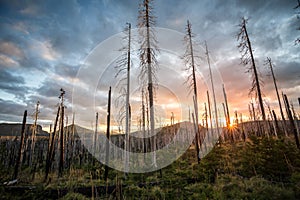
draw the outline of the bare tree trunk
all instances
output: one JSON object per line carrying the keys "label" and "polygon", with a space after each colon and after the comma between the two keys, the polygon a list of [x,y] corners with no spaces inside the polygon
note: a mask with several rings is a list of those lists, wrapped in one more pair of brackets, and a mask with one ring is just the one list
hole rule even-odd
{"label": "bare tree trunk", "polygon": [[275,128],[276,132],[274,133],[276,133],[276,137],[278,137],[277,132],[279,129],[278,121],[277,118],[276,114],[274,110],[272,110],[273,120],[274,118]]}
{"label": "bare tree trunk", "polygon": [[250,54],[251,55],[251,59],[253,70],[255,77],[256,87],[258,95],[259,103],[263,121],[267,120],[266,119],[265,111],[264,109],[262,97],[260,86],[260,84],[257,71],[253,54],[253,52],[250,40],[248,34],[246,26],[246,23],[244,27],[245,28],[245,32],[248,45]]}
{"label": "bare tree trunk", "polygon": [[204,103],[205,111],[205,125],[208,138],[209,143],[210,141],[210,137],[208,125],[208,113],[206,103]]}
{"label": "bare tree trunk", "polygon": [[32,132],[31,139],[31,149],[30,158],[29,165],[32,166],[32,164],[34,161],[34,154],[35,142],[37,130],[37,121],[39,110],[39,102],[40,104],[39,100],[36,105],[35,116]]}
{"label": "bare tree trunk", "polygon": [[[47,155],[46,164],[45,176],[44,181],[46,181],[48,177],[49,172],[51,168],[52,162],[54,155],[54,145],[56,144],[54,144],[56,132],[56,129],[58,121],[60,110],[60,105],[58,108],[56,119],[54,125],[54,132],[52,133],[50,147]],[[51,135],[51,132],[50,133]]]}
{"label": "bare tree trunk", "polygon": [[287,135],[286,130],[286,122],[283,111],[280,98],[279,94],[276,80],[275,75],[273,70],[273,66],[272,63],[271,58],[267,57],[267,61],[269,65],[271,72],[272,76],[275,89],[278,102],[280,110],[282,121],[283,119],[283,125],[286,136]]}
{"label": "bare tree trunk", "polygon": [[64,162],[64,102],[64,96],[65,92],[62,88],[61,91],[61,96],[60,94],[61,102],[61,107],[60,130],[60,154],[59,167],[59,171],[58,175],[60,178],[63,174]]}
{"label": "bare tree trunk", "polygon": [[[200,154],[198,153],[200,153],[199,149],[198,138],[198,134],[196,134],[195,140],[195,144],[197,151],[197,159],[198,165],[200,162]],[[198,125],[196,124],[194,115],[192,112],[192,116],[194,128],[195,133],[197,133],[198,129]]]}
{"label": "bare tree trunk", "polygon": [[105,165],[106,163],[105,168],[105,174],[104,178],[106,182],[108,177],[108,173],[109,167],[108,169],[109,157],[109,147],[110,131],[110,123],[111,107],[111,88],[110,86],[108,96],[108,100],[107,117],[107,128],[106,135],[107,139],[106,146],[106,160]]}
{"label": "bare tree trunk", "polygon": [[149,8],[148,1],[145,1],[145,9],[146,15],[145,13],[146,23],[146,27],[147,31],[146,35],[147,49],[147,57],[148,71],[147,69],[148,77],[148,93],[149,97],[150,115],[150,129],[151,135],[153,139],[152,149],[153,153],[153,164],[156,168],[157,165],[156,160],[156,142],[155,125],[154,108],[153,89],[152,70],[151,52],[150,37],[150,33],[149,12]]}
{"label": "bare tree trunk", "polygon": [[95,165],[95,159],[96,159],[95,157],[97,149],[97,144],[96,146],[97,142],[97,138],[98,130],[97,131],[98,127],[98,112],[96,113],[95,128],[94,138],[93,151],[94,149],[93,156],[94,156],[93,161],[93,165]]}
{"label": "bare tree trunk", "polygon": [[284,93],[283,96],[285,104],[287,114],[290,122],[291,128],[293,132],[295,139],[296,144],[298,149],[300,149],[299,139],[297,134],[297,130],[293,119],[292,113],[290,109],[289,102],[286,95]]}
{"label": "bare tree trunk", "polygon": [[130,87],[130,57],[131,51],[130,53],[131,41],[131,25],[129,22],[128,27],[128,43],[127,62],[127,81],[126,100],[126,106],[125,104],[126,110],[126,115],[125,134],[125,171],[128,171],[129,165],[129,142],[130,124],[130,118],[129,113],[130,115],[129,108],[130,110],[129,105]]}
{"label": "bare tree trunk", "polygon": [[211,105],[209,93],[207,90],[207,96],[208,106],[209,116],[210,126],[212,130],[212,125],[213,127],[212,122],[212,118]]}
{"label": "bare tree trunk", "polygon": [[226,123],[227,129],[230,125],[230,119],[229,108],[227,99],[227,95],[225,89],[224,84],[222,85],[223,87],[223,92],[225,103],[226,114],[224,111],[226,118]]}
{"label": "bare tree trunk", "polygon": [[250,104],[248,104],[248,110],[250,118],[248,119],[252,121],[253,119],[252,112]]}
{"label": "bare tree trunk", "polygon": [[242,131],[241,129],[242,133],[243,141],[245,142],[247,138],[247,136],[244,129],[243,118],[242,113],[240,113],[240,121],[241,127]]}
{"label": "bare tree trunk", "polygon": [[[185,69],[189,72],[188,80],[185,82],[190,84],[188,86],[193,93],[194,116],[195,117],[196,129],[197,132],[195,132],[196,138],[196,144],[199,144],[199,134],[200,136],[198,128],[199,122],[198,103],[197,85],[195,63],[194,57],[194,53],[192,39],[193,35],[192,37],[191,25],[188,19],[187,21],[187,25],[186,30],[187,28],[187,33],[184,38],[187,44],[187,49],[185,54],[184,57],[186,61],[187,66],[189,66]],[[199,147],[196,146],[197,155],[199,155]]]}
{"label": "bare tree trunk", "polygon": [[24,141],[25,128],[26,124],[27,113],[27,109],[26,111],[25,109],[23,119],[21,132],[21,136],[19,150],[17,157],[17,158],[14,171],[13,179],[17,179],[20,165],[22,157],[22,153]]}
{"label": "bare tree trunk", "polygon": [[252,66],[247,70],[253,72],[254,79],[252,85],[252,87],[250,91],[256,90],[259,102],[260,109],[262,116],[263,121],[267,120],[266,119],[265,111],[264,109],[261,91],[259,78],[258,77],[257,69],[255,63],[253,52],[249,36],[247,30],[246,23],[247,25],[247,20],[244,18],[242,18],[242,22],[240,25],[240,31],[237,37],[241,42],[238,46],[240,49],[241,54],[242,52],[242,62],[245,66],[246,65],[251,62]]}
{"label": "bare tree trunk", "polygon": [[[195,128],[195,141],[196,147],[197,157],[198,165],[200,162],[200,154],[199,154],[201,146],[201,141],[200,144],[200,148],[199,146],[199,142],[200,140],[199,135],[200,137],[199,133],[199,129],[197,121],[197,116],[195,120],[193,115],[193,121]],[[197,101],[195,97],[195,96],[193,98],[194,106],[197,110]]]}
{"label": "bare tree trunk", "polygon": [[210,60],[207,44],[205,40],[206,53],[209,69],[211,84],[213,96],[214,108],[215,120],[217,132],[218,136],[220,136],[219,128],[218,113],[216,102],[215,91],[213,79],[211,67],[210,62]]}
{"label": "bare tree trunk", "polygon": [[[144,97],[144,90],[142,90],[142,129],[143,133],[144,149],[144,153],[148,152],[147,151],[146,136],[146,125],[145,112]],[[144,154],[144,158],[145,160],[145,155],[147,154]]]}
{"label": "bare tree trunk", "polygon": [[292,103],[291,104],[291,109],[294,121],[297,132],[297,135],[299,135],[299,129],[298,122],[298,118],[294,109],[294,107]]}

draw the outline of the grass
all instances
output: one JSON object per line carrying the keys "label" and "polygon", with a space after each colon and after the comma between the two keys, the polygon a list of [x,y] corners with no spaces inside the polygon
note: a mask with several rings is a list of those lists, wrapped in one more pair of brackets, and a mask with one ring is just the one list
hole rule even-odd
{"label": "grass", "polygon": [[[110,170],[108,182],[103,181],[103,167],[100,163],[96,163],[96,167],[89,165],[85,165],[81,168],[76,166],[64,174],[63,178],[57,178],[57,174],[50,174],[51,182],[47,185],[42,181],[43,175],[43,171],[38,171],[33,182],[26,178],[26,174],[30,173],[29,169],[23,169],[21,176],[21,185],[29,185],[40,186],[34,190],[25,192],[27,195],[20,197],[37,198],[39,194],[45,198],[50,197],[49,191],[57,191],[62,199],[82,199],[91,198],[92,186],[96,192],[94,197],[100,199],[106,198],[111,199],[119,198],[124,199],[234,199],[300,199],[300,162],[299,151],[290,139],[271,139],[255,137],[251,137],[246,142],[226,143],[214,147],[212,151],[198,164],[196,159],[195,150],[189,150],[176,161],[162,170],[162,178],[159,171],[145,174],[129,174],[125,180],[124,173],[114,170]],[[8,199],[12,194],[1,185],[0,190],[4,199]],[[1,169],[1,180],[4,180],[6,176],[2,172],[7,173],[7,169]],[[109,186],[109,192],[106,192],[106,186]]]}

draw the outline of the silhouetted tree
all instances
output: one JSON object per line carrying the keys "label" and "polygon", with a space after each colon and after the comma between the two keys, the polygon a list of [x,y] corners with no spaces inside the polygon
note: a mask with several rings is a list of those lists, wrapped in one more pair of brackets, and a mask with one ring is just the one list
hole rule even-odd
{"label": "silhouetted tree", "polygon": [[242,18],[242,20],[240,24],[239,23],[240,30],[238,34],[237,35],[237,40],[240,42],[238,46],[239,49],[241,54],[241,61],[243,65],[248,66],[247,68],[247,72],[251,73],[253,78],[252,81],[252,86],[250,90],[250,94],[251,93],[255,92],[255,97],[258,98],[260,109],[262,116],[262,118],[265,122],[266,118],[266,117],[263,103],[260,82],[257,69],[256,67],[251,44],[246,25],[248,20],[244,18]]}
{"label": "silhouetted tree", "polygon": [[59,176],[61,177],[63,173],[64,165],[64,96],[65,92],[62,88],[60,89],[61,93],[59,97],[61,100],[61,105],[60,103],[61,108],[60,119],[60,152],[59,169]]}
{"label": "silhouetted tree", "polygon": [[158,64],[157,65],[156,55],[157,49],[156,45],[157,41],[156,42],[155,34],[153,28],[155,24],[155,18],[152,12],[153,8],[152,6],[153,0],[144,0],[140,5],[138,21],[139,32],[140,34],[140,43],[141,45],[139,50],[141,71],[139,76],[143,88],[147,82],[147,86],[149,98],[150,118],[150,132],[153,140],[152,144],[153,158],[153,163],[156,167],[156,158],[155,151],[156,145],[155,126],[154,103],[154,92],[155,88],[154,85],[155,79],[155,74]]}
{"label": "silhouetted tree", "polygon": [[199,122],[198,115],[198,102],[197,85],[196,74],[195,58],[194,53],[193,44],[192,40],[193,36],[191,29],[191,25],[189,21],[188,19],[186,29],[186,34],[184,38],[184,40],[186,44],[186,49],[185,53],[183,57],[185,62],[185,67],[186,65],[185,71],[187,71],[189,75],[185,83],[186,84],[188,85],[189,92],[193,92],[193,99],[195,116],[194,117],[196,137],[195,138],[196,149],[197,153],[198,163],[200,162],[199,153],[200,150],[199,145],[199,133],[198,126]]}
{"label": "silhouetted tree", "polygon": [[[124,40],[127,42],[126,46],[122,49],[123,53],[120,60],[118,62],[118,66],[117,64],[118,71],[116,75],[116,78],[121,78],[121,79],[118,84],[121,88],[120,89],[120,96],[116,99],[118,100],[117,104],[122,104],[118,106],[120,106],[121,110],[120,108],[119,124],[122,124],[122,122],[124,118],[124,113],[125,115],[125,144],[124,146],[126,151],[125,154],[125,166],[126,170],[128,168],[129,158],[129,153],[128,155],[129,148],[129,144],[130,122],[129,109],[130,105],[129,101],[130,93],[130,79],[131,57],[130,59],[131,53],[130,49],[131,45],[131,25],[132,24],[128,23],[128,27],[126,27],[124,32],[125,34]],[[124,99],[125,101],[125,108],[124,105]]]}
{"label": "silhouetted tree", "polygon": [[286,130],[286,123],[282,107],[280,98],[277,85],[276,79],[273,69],[273,64],[271,58],[267,57],[267,59],[265,63],[265,64],[269,66],[273,80],[274,85],[276,93],[279,106],[281,115],[281,117],[284,123],[284,127],[286,135],[287,135]]}
{"label": "silhouetted tree", "polygon": [[211,84],[212,91],[213,97],[214,112],[215,116],[214,115],[215,119],[215,122],[217,130],[218,136],[220,135],[219,130],[218,114],[217,109],[216,102],[215,91],[213,77],[211,68],[210,61],[209,53],[206,41],[205,40],[206,55],[208,63],[210,76]]}
{"label": "silhouetted tree", "polygon": [[24,111],[22,126],[21,133],[21,135],[20,144],[18,153],[15,166],[14,170],[13,179],[17,179],[20,165],[21,163],[22,155],[24,140],[25,130],[27,114],[27,110]]}

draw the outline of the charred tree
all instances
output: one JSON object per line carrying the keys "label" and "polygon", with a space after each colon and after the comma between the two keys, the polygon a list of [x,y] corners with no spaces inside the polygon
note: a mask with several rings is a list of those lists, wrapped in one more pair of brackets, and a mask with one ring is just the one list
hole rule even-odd
{"label": "charred tree", "polygon": [[150,133],[152,137],[153,164],[156,168],[157,165],[156,160],[156,142],[155,125],[154,102],[154,95],[155,89],[154,85],[155,75],[157,68],[156,52],[158,51],[156,46],[157,40],[156,42],[155,34],[153,28],[155,24],[155,18],[152,13],[153,8],[152,5],[153,0],[144,0],[140,5],[139,15],[138,20],[138,24],[140,36],[141,40],[140,41],[141,46],[139,51],[140,57],[140,61],[141,71],[139,77],[142,83],[147,82],[147,86],[149,99],[150,119]]}
{"label": "charred tree", "polygon": [[185,64],[186,66],[185,71],[187,71],[189,75],[185,83],[188,85],[188,89],[193,93],[194,112],[194,116],[195,120],[192,121],[196,123],[195,128],[196,126],[195,132],[196,138],[196,149],[198,160],[198,164],[200,161],[199,156],[199,152],[200,150],[198,145],[199,143],[199,137],[198,139],[199,132],[198,127],[199,121],[198,116],[198,97],[197,86],[196,73],[195,58],[194,53],[193,44],[192,40],[193,36],[190,23],[188,19],[186,29],[186,34],[184,38],[186,45],[186,51],[183,58],[184,58]]}
{"label": "charred tree", "polygon": [[213,97],[214,108],[215,120],[217,131],[218,136],[220,136],[219,127],[218,112],[216,102],[215,90],[214,85],[213,77],[211,67],[209,53],[206,41],[205,40],[206,55],[209,68],[209,72],[210,76],[211,85]]}
{"label": "charred tree", "polygon": [[228,104],[226,91],[223,83],[222,88],[223,86],[223,92],[225,104],[225,111],[224,111],[226,118],[226,124],[227,128],[229,127],[231,123],[230,120],[229,108]]}
{"label": "charred tree", "polygon": [[130,105],[129,101],[130,97],[130,79],[131,57],[131,24],[127,23],[128,27],[126,27],[124,31],[125,37],[124,35],[123,39],[126,43],[126,45],[121,49],[122,53],[121,57],[118,61],[118,65],[116,67],[118,71],[115,78],[119,78],[118,87],[120,88],[119,92],[120,94],[118,98],[116,103],[117,107],[120,107],[119,112],[119,126],[122,126],[124,118],[125,118],[125,138],[124,143],[125,155],[125,166],[126,170],[128,168],[129,158],[128,150],[129,146],[129,140],[130,124],[129,109]]}
{"label": "charred tree", "polygon": [[111,88],[110,86],[108,96],[108,100],[107,117],[107,123],[106,138],[107,136],[106,145],[106,154],[105,165],[106,163],[105,167],[105,171],[104,178],[106,182],[108,178],[108,173],[109,167],[108,169],[109,157],[109,147],[110,131],[110,124],[111,108]]}
{"label": "charred tree", "polygon": [[[197,123],[197,116],[196,119],[193,119],[193,123],[195,127],[195,140],[197,155],[197,159],[199,165],[200,162],[200,154],[201,142],[199,136],[200,138],[199,129],[199,123]],[[197,108],[197,101],[194,95],[193,98],[194,107]],[[200,142],[200,147],[199,145]]]}
{"label": "charred tree", "polygon": [[21,163],[22,155],[24,140],[25,130],[27,114],[27,110],[24,111],[22,126],[21,133],[21,135],[20,144],[18,153],[16,162],[14,170],[13,179],[17,179],[20,165]]}
{"label": "charred tree", "polygon": [[93,141],[94,139],[93,146],[93,157],[94,155],[93,161],[93,165],[95,165],[95,159],[96,159],[95,157],[97,149],[97,144],[96,146],[97,142],[98,128],[98,111],[96,114],[95,125],[95,129],[94,136]]}
{"label": "charred tree", "polygon": [[211,105],[210,96],[208,90],[207,93],[207,99],[208,103],[207,101],[208,105],[208,110],[209,116],[210,126],[212,129],[213,124],[212,126],[212,118]]}
{"label": "charred tree", "polygon": [[131,53],[130,49],[131,45],[131,25],[129,22],[128,27],[128,40],[127,59],[127,79],[126,98],[126,105],[125,103],[126,111],[126,116],[125,121],[126,119],[125,130],[125,141],[126,143],[125,148],[126,152],[125,165],[125,170],[128,170],[129,164],[129,148],[130,144],[129,143],[130,125],[130,105],[129,101],[130,89],[130,69],[131,57],[130,59]]}
{"label": "charred tree", "polygon": [[251,93],[255,92],[255,97],[258,98],[260,109],[260,113],[261,111],[263,122],[264,120],[265,122],[266,118],[262,97],[261,87],[258,73],[254,58],[253,52],[249,36],[248,34],[246,24],[247,26],[247,20],[244,18],[242,18],[242,21],[240,25],[239,24],[240,30],[237,36],[237,40],[240,42],[238,46],[239,49],[241,54],[241,62],[244,66],[248,66],[250,63],[250,65],[247,69],[247,73],[251,73],[253,78],[252,81],[252,86],[250,90],[250,94]]}
{"label": "charred tree", "polygon": [[297,148],[300,149],[300,145],[298,136],[297,131],[297,127],[296,129],[295,123],[293,119],[292,113],[290,107],[288,99],[286,95],[287,94],[283,94],[284,103],[285,103],[286,110],[289,120],[292,131],[294,135]]}
{"label": "charred tree", "polygon": [[58,172],[59,177],[61,177],[63,173],[64,165],[64,96],[65,92],[62,88],[60,89],[61,93],[59,98],[61,99],[61,103],[60,105],[61,109],[60,124],[60,152],[59,169],[59,174]]}
{"label": "charred tree", "polygon": [[34,161],[34,154],[35,154],[34,152],[36,139],[37,129],[37,122],[39,110],[39,106],[40,102],[38,101],[36,105],[36,109],[34,115],[34,123],[32,127],[31,142],[31,148],[29,165],[32,166],[32,164]]}
{"label": "charred tree", "polygon": [[274,85],[276,93],[279,106],[282,119],[282,120],[286,121],[285,120],[283,112],[280,98],[279,94],[276,80],[275,75],[273,70],[273,66],[271,58],[267,57],[266,64],[268,64],[270,69]]}
{"label": "charred tree", "polygon": [[[47,155],[46,163],[45,176],[44,181],[46,181],[51,168],[52,162],[54,155],[54,149],[55,143],[54,145],[56,134],[56,129],[59,117],[60,110],[60,106],[59,105],[58,109],[54,125],[54,130],[51,137],[50,147]],[[50,133],[51,135],[51,132]]]}
{"label": "charred tree", "polygon": [[[278,90],[277,83],[273,69],[273,64],[271,58],[267,57],[266,64],[269,65],[269,66],[271,73],[275,89],[278,102],[280,110],[281,117],[283,121],[284,129],[286,132],[286,122],[283,111],[280,98]],[[286,134],[287,136],[287,133]]]}

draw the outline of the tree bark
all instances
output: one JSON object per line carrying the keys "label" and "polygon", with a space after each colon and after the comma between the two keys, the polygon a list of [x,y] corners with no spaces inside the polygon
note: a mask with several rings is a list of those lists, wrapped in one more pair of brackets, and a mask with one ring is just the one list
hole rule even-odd
{"label": "tree bark", "polygon": [[108,96],[108,100],[107,117],[107,126],[106,135],[107,139],[106,144],[106,155],[105,170],[105,174],[104,178],[106,182],[108,178],[108,173],[109,167],[108,169],[109,157],[109,147],[110,131],[110,123],[111,107],[111,88],[110,86]]}
{"label": "tree bark", "polygon": [[14,171],[13,179],[17,179],[20,165],[22,157],[22,153],[24,141],[25,130],[27,114],[27,110],[24,111],[22,127],[21,132],[21,136],[19,150],[17,157],[17,158]]}

